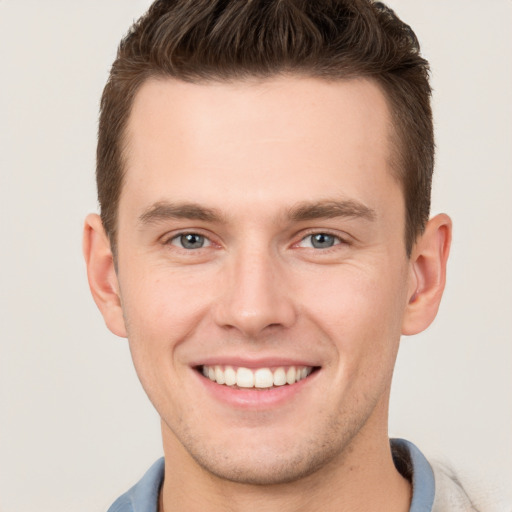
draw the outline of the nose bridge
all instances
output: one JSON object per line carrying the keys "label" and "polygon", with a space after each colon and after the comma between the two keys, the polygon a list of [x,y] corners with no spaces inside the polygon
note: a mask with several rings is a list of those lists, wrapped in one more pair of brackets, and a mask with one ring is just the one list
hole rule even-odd
{"label": "nose bridge", "polygon": [[282,277],[282,263],[279,258],[270,247],[257,243],[247,243],[234,252],[230,257],[226,277],[228,281],[221,284],[223,290],[217,308],[217,321],[221,326],[235,328],[248,337],[255,337],[267,328],[273,326],[289,327],[295,321],[295,312],[285,281]]}

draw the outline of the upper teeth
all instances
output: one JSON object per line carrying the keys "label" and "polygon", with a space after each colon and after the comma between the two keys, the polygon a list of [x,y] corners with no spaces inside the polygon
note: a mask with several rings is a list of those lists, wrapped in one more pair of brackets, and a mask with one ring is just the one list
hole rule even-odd
{"label": "upper teeth", "polygon": [[306,378],[312,371],[313,367],[297,367],[293,366],[287,367],[279,367],[273,370],[269,368],[265,368],[251,369],[243,367],[234,368],[230,366],[223,367],[218,365],[210,366],[205,365],[202,369],[204,376],[217,383],[231,386],[235,385],[242,388],[269,388],[273,386],[281,386],[287,384],[292,384]]}

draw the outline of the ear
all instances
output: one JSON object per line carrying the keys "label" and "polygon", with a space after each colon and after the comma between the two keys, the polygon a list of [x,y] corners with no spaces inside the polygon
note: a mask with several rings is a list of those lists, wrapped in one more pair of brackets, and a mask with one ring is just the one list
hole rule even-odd
{"label": "ear", "polygon": [[104,318],[107,327],[115,334],[121,337],[127,337],[122,310],[118,282],[109,240],[104,230],[100,217],[95,214],[89,214],[85,220],[83,238],[83,252],[86,263],[89,286],[93,297]]}
{"label": "ear", "polygon": [[443,213],[432,218],[428,223],[424,232],[415,243],[410,260],[409,293],[409,302],[406,307],[402,328],[402,334],[407,335],[416,334],[426,329],[433,321],[437,313],[444,289],[446,280],[446,268],[451,241],[452,225],[450,218]]}

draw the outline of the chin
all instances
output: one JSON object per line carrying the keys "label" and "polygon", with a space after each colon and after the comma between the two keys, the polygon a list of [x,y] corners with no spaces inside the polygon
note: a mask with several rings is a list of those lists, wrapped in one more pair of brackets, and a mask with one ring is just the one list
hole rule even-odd
{"label": "chin", "polygon": [[311,475],[330,465],[335,459],[339,461],[347,451],[356,429],[350,428],[340,432],[339,424],[332,428],[326,436],[312,430],[307,436],[304,432],[283,433],[274,431],[271,435],[261,436],[249,429],[242,435],[230,435],[214,441],[206,436],[192,438],[189,431],[188,436],[180,438],[182,446],[197,465],[211,475],[222,480],[241,484],[266,486],[284,484],[298,481]]}
{"label": "chin", "polygon": [[289,454],[285,456],[265,453],[251,454],[244,457],[217,453],[204,453],[194,459],[202,468],[212,475],[223,480],[241,484],[263,486],[285,484],[298,481],[314,473],[330,462],[334,457],[331,451],[329,454],[316,451],[310,451],[306,453]]}

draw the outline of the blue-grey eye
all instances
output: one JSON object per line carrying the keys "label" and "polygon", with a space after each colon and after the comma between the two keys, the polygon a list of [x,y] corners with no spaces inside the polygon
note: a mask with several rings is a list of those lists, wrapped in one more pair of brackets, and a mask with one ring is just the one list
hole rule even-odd
{"label": "blue-grey eye", "polygon": [[316,233],[318,234],[309,235],[311,242],[312,247],[319,249],[329,248],[335,245],[337,239],[335,236],[324,233]]}
{"label": "blue-grey eye", "polygon": [[177,236],[172,242],[175,245],[179,245],[184,248],[192,250],[194,249],[198,249],[202,248],[207,245],[207,239],[203,236],[196,233],[188,233]]}

